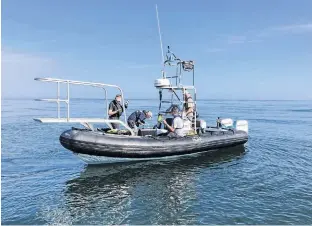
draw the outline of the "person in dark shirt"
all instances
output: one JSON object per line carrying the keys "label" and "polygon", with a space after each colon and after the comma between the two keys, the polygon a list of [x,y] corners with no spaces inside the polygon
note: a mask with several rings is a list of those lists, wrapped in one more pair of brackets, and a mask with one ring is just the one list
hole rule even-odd
{"label": "person in dark shirt", "polygon": [[[119,94],[117,94],[114,100],[110,102],[108,111],[109,119],[114,119],[119,120],[120,117],[124,111],[123,107],[121,103],[121,95]],[[119,128],[119,124],[115,123],[111,123],[111,124],[114,130]],[[129,107],[128,106],[128,102],[125,103],[125,108]]]}
{"label": "person in dark shirt", "polygon": [[128,126],[132,129],[134,129],[139,126],[145,124],[145,119],[150,118],[152,117],[152,113],[151,111],[147,111],[143,110],[143,111],[138,110],[134,112],[128,117],[127,123],[128,121]]}

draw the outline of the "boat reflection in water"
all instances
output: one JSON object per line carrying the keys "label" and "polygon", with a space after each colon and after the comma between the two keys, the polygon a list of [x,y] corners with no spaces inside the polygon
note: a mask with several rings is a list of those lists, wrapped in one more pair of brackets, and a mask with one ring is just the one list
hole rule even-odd
{"label": "boat reflection in water", "polygon": [[195,156],[181,157],[175,160],[147,161],[120,163],[98,166],[87,166],[80,176],[67,182],[67,188],[64,195],[66,209],[71,214],[73,224],[133,224],[137,223],[144,224],[194,224],[198,223],[197,219],[196,208],[200,208],[198,204],[196,187],[197,181],[207,179],[214,168],[227,167],[238,159],[242,157],[245,152],[244,146],[236,146],[238,147],[219,150],[216,154],[210,153],[202,153]]}

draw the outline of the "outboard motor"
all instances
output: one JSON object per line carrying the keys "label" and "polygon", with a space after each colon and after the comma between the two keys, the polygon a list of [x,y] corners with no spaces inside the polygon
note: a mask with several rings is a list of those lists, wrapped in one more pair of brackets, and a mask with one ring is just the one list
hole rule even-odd
{"label": "outboard motor", "polygon": [[220,128],[228,129],[233,128],[233,120],[231,118],[221,119],[218,117],[217,123],[217,127]]}
{"label": "outboard motor", "polygon": [[234,126],[236,130],[241,131],[245,131],[248,135],[248,121],[246,120],[238,120],[234,122]]}
{"label": "outboard motor", "polygon": [[230,129],[236,129],[238,131],[246,131],[244,132],[248,133],[248,121],[246,120],[237,120],[233,122],[234,121],[230,118],[224,119],[220,119],[220,117],[218,117],[217,122],[217,128]]}

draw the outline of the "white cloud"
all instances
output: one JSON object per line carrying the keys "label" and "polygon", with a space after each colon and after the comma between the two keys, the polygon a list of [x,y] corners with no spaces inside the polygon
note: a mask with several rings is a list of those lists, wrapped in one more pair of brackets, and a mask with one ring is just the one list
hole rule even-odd
{"label": "white cloud", "polygon": [[232,35],[227,37],[227,44],[231,45],[238,44],[253,43],[257,43],[262,42],[262,40],[258,38],[255,38],[250,35],[251,36],[243,35]]}
{"label": "white cloud", "polygon": [[57,64],[51,59],[37,55],[26,53],[18,52],[6,49],[2,49],[2,69],[1,73],[2,81],[2,97],[26,97],[35,96],[38,91],[40,91],[40,87],[38,90],[37,82],[33,81],[35,77],[53,77],[52,74]]}
{"label": "white cloud", "polygon": [[[51,58],[37,53],[34,54],[22,51],[15,51],[5,48],[2,51],[2,89],[1,91],[4,98],[56,98],[56,84],[52,83],[45,83],[34,81],[34,78],[39,77],[47,77],[88,81],[93,80],[97,82],[102,79],[105,79],[106,83],[110,83],[114,84],[116,81],[113,76],[100,78],[96,76],[98,70],[93,71],[78,65],[74,67],[63,66],[64,62],[58,62]],[[70,87],[70,93],[71,97],[82,97],[89,96],[98,97],[99,93],[98,90],[87,88],[89,87],[75,86]],[[137,63],[125,62],[115,68],[121,68],[123,72],[125,68],[137,71],[141,71],[145,69],[154,68],[161,68],[161,65],[153,64],[143,64]],[[61,96],[66,96],[66,87],[61,84]],[[142,72],[135,75],[138,76],[142,76]],[[118,81],[118,85],[125,85],[119,81]]]}
{"label": "white cloud", "polygon": [[306,34],[312,32],[312,23],[307,23],[305,24],[297,24],[283,25],[271,27],[258,31],[256,34],[257,37],[266,38],[276,35],[280,34],[284,35],[297,34]]}
{"label": "white cloud", "polygon": [[297,24],[281,26],[276,27],[272,28],[271,29],[271,30],[284,32],[291,33],[301,33],[312,32],[312,23],[309,23],[305,24]]}
{"label": "white cloud", "polygon": [[[280,34],[284,35],[297,34],[305,34],[311,32],[312,32],[312,23],[307,23],[303,24],[294,24],[277,26],[268,28],[244,32],[246,33],[242,35],[229,35],[225,36],[225,44],[230,45],[244,44],[251,43],[258,43],[262,42],[267,38]],[[208,52],[219,52],[219,50],[225,51],[226,48],[220,49],[222,48],[213,50],[211,51],[208,50]]]}

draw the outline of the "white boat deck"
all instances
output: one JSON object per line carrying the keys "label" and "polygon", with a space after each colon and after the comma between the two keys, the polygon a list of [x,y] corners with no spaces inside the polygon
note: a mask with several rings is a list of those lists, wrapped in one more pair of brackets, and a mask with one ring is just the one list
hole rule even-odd
{"label": "white boat deck", "polygon": [[108,123],[106,122],[113,123],[120,123],[120,121],[118,120],[111,120],[100,118],[64,118],[34,118],[34,120],[43,123]]}
{"label": "white boat deck", "polygon": [[91,123],[104,123],[108,125],[111,129],[111,123],[114,123],[122,125],[125,128],[130,131],[131,135],[135,135],[132,129],[126,124],[123,121],[119,120],[110,119],[98,118],[34,118],[35,121],[42,123],[80,123],[86,127],[92,130],[94,130],[94,129]]}

